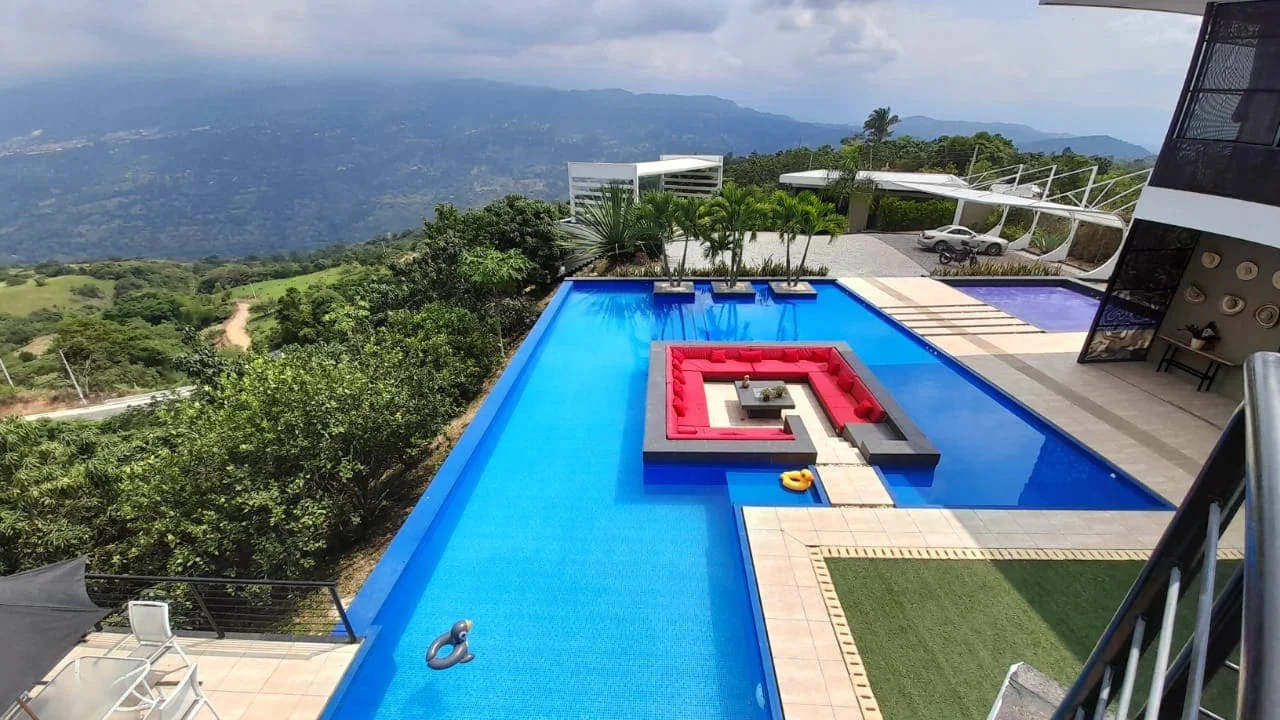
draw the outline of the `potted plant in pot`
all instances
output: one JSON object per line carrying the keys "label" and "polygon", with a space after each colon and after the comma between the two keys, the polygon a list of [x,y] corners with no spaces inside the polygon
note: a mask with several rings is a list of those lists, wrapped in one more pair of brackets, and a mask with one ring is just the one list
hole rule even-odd
{"label": "potted plant in pot", "polygon": [[1190,345],[1191,349],[1199,351],[1203,350],[1220,337],[1216,323],[1212,321],[1202,326],[1194,324],[1188,324],[1183,329],[1191,335]]}

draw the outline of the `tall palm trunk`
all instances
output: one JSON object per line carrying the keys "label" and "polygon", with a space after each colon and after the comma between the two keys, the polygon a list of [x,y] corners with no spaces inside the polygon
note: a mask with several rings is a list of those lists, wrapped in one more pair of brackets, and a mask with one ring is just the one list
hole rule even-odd
{"label": "tall palm trunk", "polygon": [[804,268],[813,235],[811,234],[806,236],[806,241],[800,262],[796,269],[793,277],[792,286],[797,285]]}
{"label": "tall palm trunk", "polygon": [[686,234],[684,242],[681,261],[679,267],[677,285],[679,285],[683,283],[686,266],[688,248],[690,243],[690,239]]}
{"label": "tall palm trunk", "polygon": [[791,256],[790,248],[794,238],[788,239],[784,237],[785,253],[786,264],[785,269],[786,270],[785,274],[788,279],[790,278],[792,273]]}

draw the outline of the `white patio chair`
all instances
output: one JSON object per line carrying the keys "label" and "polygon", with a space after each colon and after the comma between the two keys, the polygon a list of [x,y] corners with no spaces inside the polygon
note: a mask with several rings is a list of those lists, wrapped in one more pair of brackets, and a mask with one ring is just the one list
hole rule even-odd
{"label": "white patio chair", "polygon": [[191,665],[171,693],[162,696],[146,715],[144,720],[188,720],[195,717],[203,707],[207,707],[214,717],[221,720],[221,717],[202,690],[197,677],[197,665]]}
{"label": "white patio chair", "polygon": [[143,658],[153,664],[167,652],[171,650],[181,657],[185,665],[189,666],[193,663],[178,644],[170,626],[169,605],[163,602],[149,601],[129,601],[127,608],[131,633],[124,638],[108,651],[109,656],[132,637],[137,641],[137,647],[130,652],[129,656]]}

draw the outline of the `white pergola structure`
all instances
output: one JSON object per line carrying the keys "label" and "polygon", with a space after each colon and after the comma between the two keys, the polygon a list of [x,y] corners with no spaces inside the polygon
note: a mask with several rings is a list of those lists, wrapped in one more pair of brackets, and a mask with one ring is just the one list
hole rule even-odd
{"label": "white pergola structure", "polygon": [[[924,173],[885,171],[858,171],[856,180],[873,182],[877,190],[902,191],[912,191],[903,184],[909,183],[966,187],[967,183],[961,178],[955,175],[943,173]],[[819,189],[827,187],[840,178],[840,171],[827,169],[814,170],[786,173],[779,176],[779,183],[787,186],[810,189]]]}
{"label": "white pergola structure", "polygon": [[[1067,258],[1080,224],[1086,222],[1122,230],[1122,242],[1110,259],[1098,268],[1080,276],[1087,279],[1107,280],[1113,271],[1129,227],[1129,222],[1119,213],[1132,209],[1151,171],[1147,169],[1098,182],[1096,165],[1059,174],[1056,165],[1028,168],[1023,164],[986,171],[963,178],[951,174],[878,171],[858,171],[857,179],[874,181],[876,189],[926,194],[956,200],[957,206],[953,223],[959,225],[965,204],[970,202],[1003,208],[1001,219],[988,233],[999,235],[1011,207],[1033,211],[1032,224],[1026,233],[1009,244],[1009,250],[1022,250],[1029,246],[1041,215],[1059,216],[1071,220],[1070,232],[1061,246],[1035,259],[1046,262],[1061,262]],[[838,170],[822,169],[782,174],[779,178],[780,184],[805,188],[824,188],[835,182],[841,176]],[[1054,180],[1088,172],[1089,178],[1084,187],[1051,196]],[[1144,180],[1127,190],[1112,192],[1119,181],[1140,177]]]}
{"label": "white pergola structure", "polygon": [[642,180],[656,177],[659,189],[670,191],[681,196],[711,197],[720,190],[723,182],[723,155],[662,155],[659,160],[633,163],[568,162],[568,173],[571,214],[576,217],[578,209],[585,204],[598,203],[601,188],[610,185],[620,185],[629,189],[639,198]]}

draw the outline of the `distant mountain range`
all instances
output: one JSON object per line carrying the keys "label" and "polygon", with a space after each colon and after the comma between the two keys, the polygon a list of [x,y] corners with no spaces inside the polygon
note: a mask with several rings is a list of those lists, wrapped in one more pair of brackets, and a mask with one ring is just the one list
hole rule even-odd
{"label": "distant mountain range", "polygon": [[[567,196],[566,161],[627,161],[680,152],[729,153],[771,152],[798,144],[834,144],[856,131],[853,126],[811,123],[749,109],[717,97],[635,94],[619,90],[568,91],[473,80],[404,82],[316,81],[269,84],[210,78],[136,82],[95,76],[0,91],[0,264],[120,256],[178,257],[228,256],[311,248],[333,242],[356,240],[418,224],[441,201],[471,207],[512,192],[556,200]],[[1081,138],[1052,135],[1025,126],[944,121],[916,116],[903,119],[895,133],[926,138],[984,130],[1002,133],[1025,149],[1113,154],[1126,159],[1148,155],[1145,150],[1108,136]]]}
{"label": "distant mountain range", "polygon": [[910,116],[902,118],[894,128],[894,137],[910,136],[922,139],[934,139],[942,136],[971,135],[978,132],[998,133],[1009,139],[1020,149],[1027,152],[1057,153],[1068,147],[1077,154],[1110,156],[1120,160],[1134,160],[1146,158],[1156,154],[1154,150],[1107,135],[1079,136],[1068,134],[1046,132],[1021,124],[990,122],[940,120],[924,116]]}

